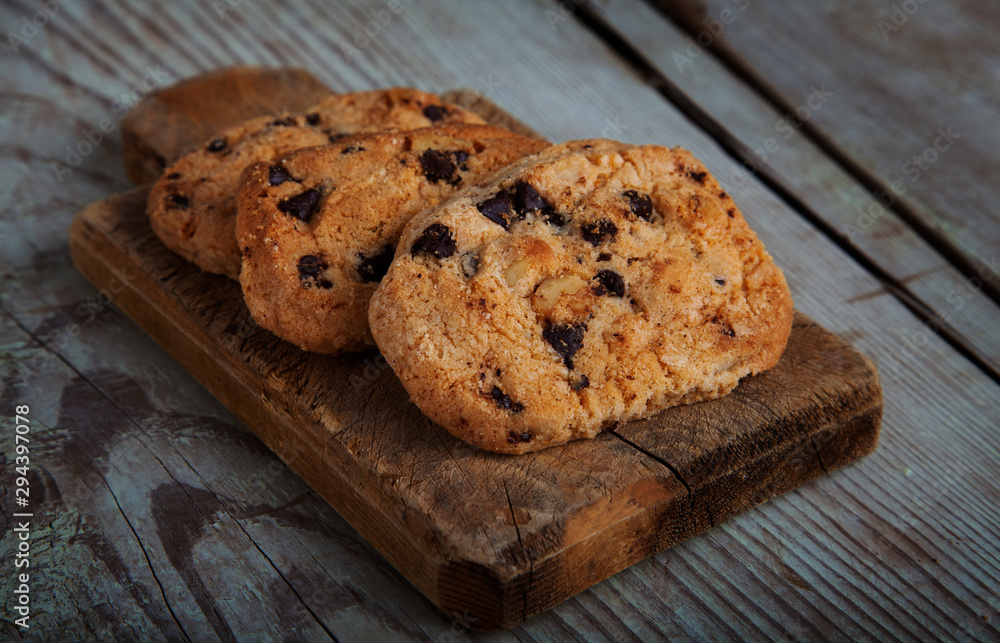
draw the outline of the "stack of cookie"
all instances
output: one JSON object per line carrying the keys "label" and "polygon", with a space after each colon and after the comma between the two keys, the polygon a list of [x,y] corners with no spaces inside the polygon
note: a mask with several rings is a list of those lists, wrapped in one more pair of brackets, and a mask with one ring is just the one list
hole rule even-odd
{"label": "stack of cookie", "polygon": [[491,452],[522,453],[593,436],[617,422],[645,417],[670,406],[715,398],[730,392],[742,377],[773,367],[780,357],[791,329],[792,303],[785,280],[730,198],[697,160],[683,150],[594,139],[553,145],[484,123],[478,116],[422,91],[398,89],[332,96],[302,115],[251,120],[224,131],[165,170],[150,195],[148,210],[154,230],[167,246],[203,269],[239,280],[251,315],[263,327],[307,350],[332,354],[378,347],[422,412],[455,435]]}

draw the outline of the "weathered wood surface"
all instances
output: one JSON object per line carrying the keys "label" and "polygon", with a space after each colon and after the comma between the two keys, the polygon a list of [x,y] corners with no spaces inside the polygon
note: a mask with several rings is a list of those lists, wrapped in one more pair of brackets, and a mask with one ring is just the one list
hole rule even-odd
{"label": "weathered wood surface", "polygon": [[[773,173],[845,242],[884,272],[885,288],[869,296],[891,296],[894,292],[905,301],[923,304],[927,320],[948,330],[992,370],[994,378],[1000,377],[1000,333],[996,333],[996,321],[1000,316],[1000,306],[982,291],[981,283],[963,274],[861,183],[804,134],[802,128],[828,107],[846,100],[846,89],[815,82],[812,91],[790,110],[783,110],[766,100],[708,50],[701,47],[696,39],[708,44],[741,27],[744,16],[738,5],[731,5],[726,15],[698,14],[699,26],[693,37],[645,3],[628,0],[616,0],[584,6],[583,11],[592,11],[619,33],[663,75],[665,81],[686,94],[751,154],[743,168],[719,179],[730,192],[739,190],[753,174]],[[1000,253],[991,255],[1000,261]]]}
{"label": "weathered wood surface", "polygon": [[703,531],[758,504],[870,453],[876,446],[882,411],[881,391],[873,365],[843,341],[799,315],[783,359],[772,371],[745,381],[731,394],[718,401],[669,410],[641,422],[624,424],[599,439],[519,457],[499,456],[467,446],[424,418],[376,352],[343,358],[307,354],[256,327],[244,306],[238,284],[200,272],[163,247],[149,227],[144,208],[148,190],[140,189],[90,205],[73,224],[70,243],[75,265],[96,285],[124,274],[131,278],[112,299],[361,532],[412,583],[447,613],[468,613],[481,630],[508,629],[645,557]]}
{"label": "weathered wood surface", "polygon": [[[385,4],[353,2],[335,8],[309,3],[282,8],[246,0],[220,18],[211,4],[95,5],[68,3],[17,55],[3,47],[0,93],[0,307],[4,325],[2,409],[31,403],[44,450],[35,464],[47,490],[42,509],[55,521],[38,531],[37,626],[30,639],[175,638],[177,620],[192,639],[320,638],[404,640],[478,638],[436,610],[174,361],[100,295],[70,264],[65,235],[73,216],[86,204],[127,189],[118,134],[110,134],[61,182],[50,165],[113,111],[111,103],[159,65],[173,80],[233,62],[301,66],[340,90],[411,83],[437,92],[464,86],[479,90],[553,141],[603,133],[627,140],[686,145],[722,177],[739,166],[588,31],[551,3],[404,6],[380,35],[350,59],[339,48]],[[1000,459],[1000,389],[891,297],[871,297],[882,285],[754,179],[739,191],[738,201],[789,278],[798,308],[876,359],[882,380],[886,412],[878,451],[860,462],[795,490],[630,568],[492,640],[833,639],[845,640],[928,639],[993,640],[998,638]],[[129,526],[155,525],[149,490],[161,487],[175,499],[172,512],[157,512],[166,542],[173,532],[190,534],[169,557],[159,541],[139,539]],[[25,1],[0,6],[0,25],[16,30],[39,6]],[[62,447],[81,427],[90,427],[86,443],[109,444],[97,457]],[[4,592],[3,636],[18,637]],[[11,537],[5,526],[0,559],[9,560]],[[12,435],[4,430],[0,450],[9,455]],[[11,515],[6,494],[0,514]]]}
{"label": "weathered wood surface", "polygon": [[1000,85],[996,76],[997,34],[1000,29],[1000,14],[993,5],[972,0],[908,1],[871,3],[735,2],[728,0],[655,0],[668,8],[695,37],[728,9],[734,18],[718,38],[710,32],[707,41],[746,74],[761,79],[769,91],[792,109],[806,102],[816,86],[836,95],[808,119],[832,155],[840,155],[855,174],[872,180],[871,185],[908,218],[908,224],[945,251],[962,255],[951,257],[995,299],[1000,301],[1000,222],[996,206],[1000,193],[996,180],[995,132],[1000,121]]}

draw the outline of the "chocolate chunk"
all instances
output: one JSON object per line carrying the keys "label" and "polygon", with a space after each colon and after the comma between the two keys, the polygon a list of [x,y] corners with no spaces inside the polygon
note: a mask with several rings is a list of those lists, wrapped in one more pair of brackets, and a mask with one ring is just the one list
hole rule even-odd
{"label": "chocolate chunk", "polygon": [[169,207],[174,208],[187,209],[190,205],[189,199],[185,196],[178,194],[169,194],[166,198]]}
{"label": "chocolate chunk", "polygon": [[461,256],[461,265],[465,276],[469,278],[473,277],[477,273],[479,262],[478,256],[471,252],[467,252]]}
{"label": "chocolate chunk", "polygon": [[445,118],[447,114],[447,110],[445,107],[438,105],[429,105],[423,109],[423,115],[432,122],[437,122]]}
{"label": "chocolate chunk", "polygon": [[173,172],[169,174],[165,177],[169,180],[175,180],[181,178],[182,174],[179,172]]}
{"label": "chocolate chunk", "polygon": [[510,192],[506,190],[501,190],[496,195],[477,204],[477,209],[486,217],[506,230],[510,226],[512,215],[513,198]]}
{"label": "chocolate chunk", "polygon": [[603,252],[598,255],[597,260],[599,262],[605,262],[610,261],[611,257],[612,256],[608,253]]}
{"label": "chocolate chunk", "polygon": [[507,439],[508,442],[513,444],[529,442],[532,440],[533,436],[532,432],[525,432],[519,433],[512,430],[508,432]]}
{"label": "chocolate chunk", "polygon": [[578,391],[589,387],[590,383],[589,379],[587,375],[580,375],[579,379],[578,379],[571,384],[571,389],[574,391]]}
{"label": "chocolate chunk", "polygon": [[387,244],[371,256],[366,256],[360,253],[358,255],[360,260],[357,270],[362,281],[369,283],[381,281],[387,272],[393,259],[395,247]]}
{"label": "chocolate chunk", "polygon": [[314,214],[315,208],[319,201],[320,197],[319,191],[315,188],[311,188],[299,194],[280,201],[277,206],[279,210],[287,215],[292,216],[308,224]]}
{"label": "chocolate chunk", "polygon": [[646,194],[633,190],[626,190],[621,194],[629,200],[629,206],[631,211],[637,216],[647,221],[651,220],[652,210],[652,205],[650,197]]}
{"label": "chocolate chunk", "polygon": [[718,277],[713,279],[716,285],[720,286],[724,286],[726,285],[726,281],[724,278]]}
{"label": "chocolate chunk", "polygon": [[706,177],[706,172],[702,171],[698,172],[694,171],[689,171],[688,176],[693,180],[700,184],[704,184]]}
{"label": "chocolate chunk", "polygon": [[509,410],[514,413],[521,413],[524,409],[524,405],[520,403],[515,402],[498,387],[494,386],[492,389],[490,394],[497,407],[502,410]]}
{"label": "chocolate chunk", "polygon": [[320,115],[317,113],[311,113],[307,114],[305,118],[308,125],[313,126],[318,125],[321,119]]}
{"label": "chocolate chunk", "polygon": [[595,294],[602,296],[606,294],[616,297],[620,297],[624,296],[625,286],[623,278],[617,273],[611,270],[605,269],[598,272],[594,278],[599,284],[594,290]]}
{"label": "chocolate chunk", "polygon": [[547,200],[539,194],[533,186],[524,181],[519,181],[513,186],[514,192],[514,206],[520,214],[524,214],[530,211],[543,210],[551,207]]}
{"label": "chocolate chunk", "polygon": [[427,149],[419,156],[419,161],[427,179],[434,183],[442,181],[452,185],[456,185],[461,181],[461,177],[456,177],[455,174],[457,168],[450,155],[437,150]]}
{"label": "chocolate chunk", "polygon": [[212,152],[219,152],[226,148],[227,144],[225,138],[216,138],[207,145],[207,151]]}
{"label": "chocolate chunk", "polygon": [[440,259],[452,256],[456,250],[456,243],[449,228],[442,223],[434,223],[427,227],[414,242],[411,251],[412,256],[424,251]]}
{"label": "chocolate chunk", "polygon": [[298,273],[304,287],[309,287],[314,284],[318,287],[324,289],[328,289],[332,288],[332,282],[322,277],[328,266],[319,256],[313,255],[306,255],[301,257],[298,263]]}
{"label": "chocolate chunk", "polygon": [[296,125],[296,122],[293,116],[289,116],[282,118],[275,118],[267,124],[270,126],[289,126]]}
{"label": "chocolate chunk", "polygon": [[614,241],[618,230],[617,226],[611,221],[607,219],[603,219],[597,222],[585,224],[581,225],[581,233],[584,239],[594,246],[602,244],[606,241]]}
{"label": "chocolate chunk", "polygon": [[573,368],[573,357],[582,345],[586,325],[559,324],[561,325],[550,325],[543,330],[543,337],[563,359],[565,365],[569,370]]}
{"label": "chocolate chunk", "polygon": [[269,184],[272,186],[277,186],[289,180],[294,180],[283,166],[279,165],[271,165],[269,168]]}
{"label": "chocolate chunk", "polygon": [[364,147],[357,145],[352,145],[342,149],[341,154],[344,155],[358,152],[365,151]]}

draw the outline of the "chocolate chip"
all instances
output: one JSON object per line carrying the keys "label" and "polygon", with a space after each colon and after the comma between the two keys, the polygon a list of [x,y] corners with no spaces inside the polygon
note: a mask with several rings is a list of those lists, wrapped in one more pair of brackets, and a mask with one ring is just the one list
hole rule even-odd
{"label": "chocolate chip", "polygon": [[216,138],[208,144],[207,149],[210,152],[219,152],[226,148],[227,144],[225,138]]}
{"label": "chocolate chip", "polygon": [[733,218],[735,217],[735,213],[734,209],[730,209],[726,211],[729,218]]}
{"label": "chocolate chip", "polygon": [[439,223],[434,223],[427,227],[414,242],[410,252],[413,255],[423,252],[430,254],[440,259],[452,256],[456,249],[456,243],[449,228],[443,224]]}
{"label": "chocolate chip", "polygon": [[508,432],[507,439],[508,442],[513,444],[530,442],[534,435],[530,432],[525,432],[519,433],[512,430]]}
{"label": "chocolate chip", "polygon": [[420,163],[425,175],[429,181],[436,183],[442,181],[452,185],[456,185],[461,181],[461,177],[456,177],[455,174],[457,168],[449,154],[436,150],[428,149],[423,152],[419,158]]}
{"label": "chocolate chip", "polygon": [[651,220],[652,210],[652,205],[650,197],[646,194],[633,190],[626,190],[621,194],[629,200],[629,206],[632,213],[647,221]]}
{"label": "chocolate chip", "polygon": [[341,154],[344,155],[358,152],[365,151],[364,147],[357,145],[352,145],[342,149]]}
{"label": "chocolate chip", "polygon": [[505,229],[509,229],[512,216],[513,197],[509,191],[505,190],[501,190],[496,195],[477,204],[477,208],[484,216]]}
{"label": "chocolate chip", "polygon": [[272,186],[277,186],[289,180],[293,180],[287,170],[282,166],[277,164],[269,166],[269,184]]}
{"label": "chocolate chip", "polygon": [[725,335],[732,338],[735,337],[735,332],[731,325],[723,320],[718,316],[716,316],[711,319],[711,323],[721,326],[720,332]]}
{"label": "chocolate chip", "polygon": [[313,255],[306,255],[301,257],[298,263],[298,273],[304,287],[309,287],[314,284],[318,287],[324,289],[328,289],[332,288],[332,282],[322,277],[328,266],[319,256]]}
{"label": "chocolate chip", "polygon": [[315,188],[311,188],[299,194],[280,201],[277,206],[279,210],[287,215],[294,217],[306,223],[310,221],[315,212],[315,208],[319,201],[320,195],[319,191]]}
{"label": "chocolate chip", "polygon": [[607,240],[614,241],[618,230],[617,226],[611,221],[607,219],[603,219],[597,222],[585,224],[581,225],[581,233],[584,239],[594,246],[600,245]]}
{"label": "chocolate chip", "polygon": [[190,205],[189,199],[183,195],[177,194],[169,194],[166,198],[169,207],[174,208],[187,209]]}
{"label": "chocolate chip", "polygon": [[173,172],[169,174],[165,177],[169,180],[175,180],[181,178],[182,174],[179,172]]}
{"label": "chocolate chip", "polygon": [[612,256],[608,253],[603,252],[598,255],[597,260],[599,262],[603,262],[610,261],[611,257]]}
{"label": "chocolate chip", "polygon": [[524,409],[524,405],[520,403],[515,402],[498,387],[494,386],[492,389],[490,394],[497,407],[502,410],[509,410],[514,413],[521,413]]}
{"label": "chocolate chip", "polygon": [[307,114],[305,118],[308,125],[313,126],[318,125],[321,119],[320,115],[317,113],[311,113]]}
{"label": "chocolate chip", "polygon": [[328,140],[331,144],[339,141],[343,139],[349,135],[342,133],[335,133],[333,134],[328,134]]}
{"label": "chocolate chip", "polygon": [[472,277],[478,272],[479,259],[473,252],[467,252],[461,256],[461,264],[464,275],[468,278]]}
{"label": "chocolate chip", "polygon": [[689,171],[688,176],[693,180],[700,184],[704,184],[706,177],[707,172],[701,171]]}
{"label": "chocolate chip", "polygon": [[270,126],[291,126],[297,124],[293,116],[289,116],[282,118],[275,118],[267,124]]}
{"label": "chocolate chip", "polygon": [[387,244],[371,256],[366,256],[358,252],[360,260],[357,270],[362,281],[369,283],[380,282],[387,272],[393,259],[394,251],[394,246]]}
{"label": "chocolate chip", "polygon": [[718,277],[714,279],[715,284],[719,286],[724,286],[726,285],[726,281],[724,278]]}
{"label": "chocolate chip", "polygon": [[563,357],[564,363],[569,370],[573,368],[573,357],[582,345],[586,325],[560,324],[562,325],[550,325],[544,329],[542,335],[544,340],[549,343],[558,354]]}
{"label": "chocolate chip", "polygon": [[595,294],[602,296],[606,294],[616,297],[621,297],[624,295],[625,285],[623,278],[617,273],[611,270],[605,269],[598,272],[594,278],[599,284],[594,290]]}
{"label": "chocolate chip", "polygon": [[514,186],[514,205],[519,213],[524,214],[530,211],[543,210],[551,207],[547,200],[539,194],[533,186],[524,181],[518,181]]}
{"label": "chocolate chip", "polygon": [[580,375],[579,379],[578,379],[571,384],[571,389],[574,391],[578,391],[583,389],[589,387],[590,383],[588,376],[584,375]]}
{"label": "chocolate chip", "polygon": [[424,116],[433,122],[437,122],[445,118],[447,114],[447,110],[445,107],[438,105],[429,105],[423,109]]}

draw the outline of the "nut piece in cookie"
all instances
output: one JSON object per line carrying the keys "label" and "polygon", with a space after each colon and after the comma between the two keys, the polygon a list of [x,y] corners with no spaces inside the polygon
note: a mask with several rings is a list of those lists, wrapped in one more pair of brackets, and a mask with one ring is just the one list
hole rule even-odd
{"label": "nut piece in cookie", "polygon": [[488,450],[520,454],[594,435],[616,423],[644,417],[671,406],[716,398],[731,391],[741,378],[773,367],[780,358],[792,326],[792,302],[784,277],[734,204],[704,166],[683,149],[630,145],[599,139],[559,144],[518,162],[411,219],[402,232],[396,258],[371,301],[368,320],[380,350],[423,412],[456,436]]}
{"label": "nut piece in cookie", "polygon": [[[257,323],[306,350],[327,353],[361,350],[375,346],[366,320],[369,299],[391,265],[401,230],[412,216],[523,156],[543,150],[549,144],[488,125],[447,125],[408,131],[355,135],[329,145],[302,150],[272,161],[255,164],[247,169],[239,196],[237,235],[242,254],[240,280],[247,306]],[[454,240],[447,229],[430,226],[405,251],[441,258],[454,254]]]}
{"label": "nut piece in cookie", "polygon": [[[167,168],[150,193],[147,208],[153,230],[168,248],[205,270],[238,279],[240,268],[240,252],[235,235],[236,197],[240,175],[250,164],[267,161],[301,148],[329,144],[352,134],[385,130],[407,130],[439,125],[483,122],[480,117],[460,107],[444,103],[435,95],[408,88],[392,89],[333,95],[301,114],[258,118],[228,128],[186,155]],[[294,178],[278,170],[270,179],[274,186]]]}

